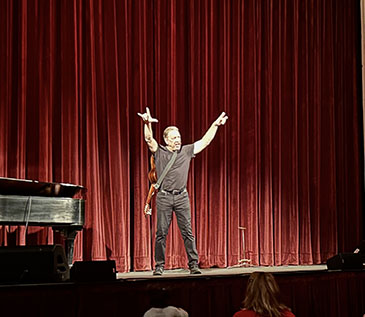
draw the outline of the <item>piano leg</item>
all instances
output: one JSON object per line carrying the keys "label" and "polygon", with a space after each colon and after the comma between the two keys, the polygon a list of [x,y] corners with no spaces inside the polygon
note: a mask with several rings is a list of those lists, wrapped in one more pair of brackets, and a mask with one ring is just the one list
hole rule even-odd
{"label": "piano leg", "polygon": [[55,228],[54,226],[53,230],[61,232],[61,233],[65,240],[64,242],[65,244],[65,251],[68,262],[69,267],[73,266],[72,265],[74,249],[74,241],[78,231],[77,229],[73,228],[62,227],[62,228],[59,227]]}

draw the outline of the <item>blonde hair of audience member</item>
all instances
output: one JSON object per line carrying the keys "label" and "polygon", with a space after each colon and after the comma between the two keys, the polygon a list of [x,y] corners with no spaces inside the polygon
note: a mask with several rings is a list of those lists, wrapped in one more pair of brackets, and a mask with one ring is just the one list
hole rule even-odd
{"label": "blonde hair of audience member", "polygon": [[272,274],[263,272],[253,272],[249,278],[247,287],[246,292],[246,296],[242,303],[242,305],[245,309],[253,311],[262,316],[276,317],[280,317],[283,311],[287,310],[291,311],[288,307],[278,301],[279,292],[279,288]]}

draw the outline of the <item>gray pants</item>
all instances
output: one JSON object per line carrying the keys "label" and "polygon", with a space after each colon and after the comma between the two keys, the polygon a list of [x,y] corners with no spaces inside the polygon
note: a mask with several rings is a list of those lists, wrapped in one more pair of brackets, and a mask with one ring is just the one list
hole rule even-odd
{"label": "gray pants", "polygon": [[198,264],[198,253],[196,248],[195,239],[192,232],[191,223],[190,201],[189,198],[187,190],[177,195],[163,191],[159,191],[157,195],[157,226],[155,246],[155,257],[156,267],[161,266],[163,267],[165,263],[166,238],[172,218],[173,211],[175,211],[178,226],[182,235],[188,259],[189,268],[190,267]]}

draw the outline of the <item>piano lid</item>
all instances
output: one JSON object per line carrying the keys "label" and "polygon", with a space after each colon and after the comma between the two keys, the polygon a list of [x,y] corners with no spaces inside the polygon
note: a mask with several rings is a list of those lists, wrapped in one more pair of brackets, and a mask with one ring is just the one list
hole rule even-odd
{"label": "piano lid", "polygon": [[0,177],[0,195],[12,195],[35,196],[58,197],[68,197],[72,198],[77,194],[83,195],[86,191],[86,190],[83,186],[64,183],[56,183],[42,182],[34,180],[19,179],[13,178],[8,178]]}

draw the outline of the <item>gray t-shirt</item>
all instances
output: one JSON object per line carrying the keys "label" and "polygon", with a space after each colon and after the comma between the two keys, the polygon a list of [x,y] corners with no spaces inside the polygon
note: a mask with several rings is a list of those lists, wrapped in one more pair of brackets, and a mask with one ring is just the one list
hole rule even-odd
{"label": "gray t-shirt", "polygon": [[[177,154],[176,160],[166,175],[162,183],[161,188],[168,191],[176,190],[180,190],[186,187],[187,183],[189,169],[191,160],[194,156],[194,144],[187,145],[183,145]],[[161,175],[164,169],[170,160],[173,153],[164,146],[159,144],[157,151],[154,153],[156,169],[157,174],[157,178]]]}

